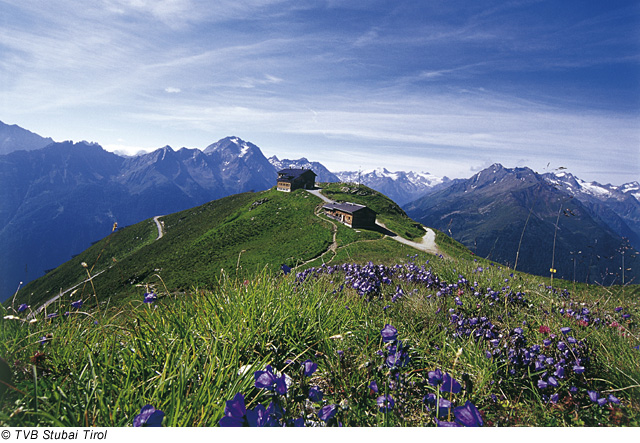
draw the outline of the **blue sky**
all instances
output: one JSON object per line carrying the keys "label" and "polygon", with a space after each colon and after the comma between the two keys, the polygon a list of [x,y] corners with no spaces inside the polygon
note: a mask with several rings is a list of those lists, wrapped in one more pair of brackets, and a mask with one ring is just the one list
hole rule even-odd
{"label": "blue sky", "polygon": [[316,159],[334,171],[385,167],[391,170],[427,171],[439,176],[466,177],[497,161],[508,167],[528,166],[541,173],[561,166],[585,180],[617,184],[640,179],[640,4],[636,1],[508,1],[248,0],[118,0],[58,1],[0,0],[0,120],[58,140],[92,140],[111,150],[151,150],[166,145],[202,148],[230,134],[257,144],[267,156]]}

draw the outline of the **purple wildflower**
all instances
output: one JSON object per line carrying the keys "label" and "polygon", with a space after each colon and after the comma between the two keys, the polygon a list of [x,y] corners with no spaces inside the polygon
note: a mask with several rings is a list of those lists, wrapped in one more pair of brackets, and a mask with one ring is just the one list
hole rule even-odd
{"label": "purple wildflower", "polygon": [[321,402],[323,398],[323,394],[319,389],[317,386],[314,386],[309,389],[308,396],[309,400],[313,402],[317,403]]}
{"label": "purple wildflower", "polygon": [[81,299],[71,303],[72,308],[76,309],[80,309],[82,306],[83,302]]}
{"label": "purple wildflower", "polygon": [[423,402],[426,404],[431,404],[429,405],[435,406],[437,398],[437,397],[434,393],[430,393],[423,398]]}
{"label": "purple wildflower", "polygon": [[153,293],[145,293],[143,302],[146,303],[152,303],[156,301],[157,300],[157,296],[156,294],[152,292]]}
{"label": "purple wildflower", "polygon": [[310,360],[309,359],[302,363],[303,373],[304,376],[309,377],[317,370],[318,365]]}
{"label": "purple wildflower", "polygon": [[247,423],[249,427],[268,427],[277,426],[278,422],[274,416],[274,404],[270,403],[266,409],[262,404],[258,404],[253,410],[247,410],[246,415]]}
{"label": "purple wildflower", "polygon": [[587,392],[591,401],[593,402],[597,402],[599,398],[599,393],[596,391],[590,391],[592,390],[588,391]]}
{"label": "purple wildflower", "polygon": [[481,415],[479,411],[474,404],[467,400],[464,406],[458,407],[454,409],[455,422],[466,427],[479,427],[483,426],[483,421]]}
{"label": "purple wildflower", "polygon": [[376,401],[380,411],[384,413],[388,412],[392,410],[395,404],[395,402],[391,395],[382,395],[377,398]]}
{"label": "purple wildflower", "polygon": [[265,389],[272,390],[277,377],[274,374],[271,366],[267,364],[266,370],[262,371],[255,371],[254,374],[255,383],[255,387]]}
{"label": "purple wildflower", "polygon": [[28,309],[28,305],[26,304],[21,304],[18,308],[17,312],[23,312]]}
{"label": "purple wildflower", "polygon": [[439,369],[434,370],[436,371],[429,371],[428,374],[428,379],[430,384],[434,386],[437,386],[441,384],[443,380],[443,374],[441,370]]}
{"label": "purple wildflower", "polygon": [[442,392],[449,392],[455,394],[459,393],[461,390],[461,386],[459,382],[453,378],[446,372],[443,377],[443,383],[439,390]]}
{"label": "purple wildflower", "polygon": [[608,401],[611,403],[616,404],[620,404],[621,402],[620,400],[611,394],[608,397]]}
{"label": "purple wildflower", "polygon": [[237,393],[233,399],[226,401],[224,416],[220,419],[219,424],[222,427],[242,427],[245,423],[246,410],[244,397],[241,393]]}
{"label": "purple wildflower", "polygon": [[563,327],[559,330],[565,335],[567,335],[571,330],[571,328],[569,327]]}
{"label": "purple wildflower", "polygon": [[441,397],[439,400],[438,405],[438,416],[441,418],[446,417],[449,413],[449,411],[452,405],[451,401]]}
{"label": "purple wildflower", "polygon": [[370,384],[369,386],[370,390],[376,393],[380,392],[379,391],[379,390],[376,380],[373,380]]}
{"label": "purple wildflower", "polygon": [[58,315],[58,313],[56,312],[49,314],[47,316],[48,319],[52,319],[57,317]]}
{"label": "purple wildflower", "polygon": [[337,412],[337,407],[334,403],[329,405],[325,406],[317,412],[319,418],[323,421],[326,422],[335,416]]}
{"label": "purple wildflower", "polygon": [[279,394],[280,395],[285,395],[287,392],[286,376],[284,374],[279,377],[276,378],[274,384],[275,392]]}
{"label": "purple wildflower", "polygon": [[164,412],[155,409],[152,405],[149,404],[144,406],[141,410],[139,414],[134,417],[133,424],[134,427],[161,427],[162,422],[165,415]]}
{"label": "purple wildflower", "polygon": [[396,341],[398,332],[396,328],[389,324],[388,324],[381,330],[381,334],[383,342],[387,343]]}

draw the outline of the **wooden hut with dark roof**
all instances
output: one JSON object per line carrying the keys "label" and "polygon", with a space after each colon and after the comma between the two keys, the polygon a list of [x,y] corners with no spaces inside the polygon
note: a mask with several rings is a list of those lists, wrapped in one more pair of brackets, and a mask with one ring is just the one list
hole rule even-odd
{"label": "wooden hut with dark roof", "polygon": [[295,169],[289,168],[278,171],[277,186],[277,190],[285,192],[291,192],[297,189],[313,189],[315,186],[315,181],[316,175],[311,169]]}
{"label": "wooden hut with dark roof", "polygon": [[328,203],[323,206],[326,215],[352,228],[370,228],[375,226],[376,220],[376,212],[365,206],[353,203],[346,202],[344,203]]}

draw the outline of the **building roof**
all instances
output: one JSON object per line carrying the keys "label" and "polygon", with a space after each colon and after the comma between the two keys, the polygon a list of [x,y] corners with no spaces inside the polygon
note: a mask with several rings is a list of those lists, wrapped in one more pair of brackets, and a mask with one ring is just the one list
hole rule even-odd
{"label": "building roof", "polygon": [[278,178],[280,179],[293,180],[307,173],[311,173],[315,177],[316,175],[312,170],[308,169],[298,169],[289,168],[278,171]]}
{"label": "building roof", "polygon": [[368,209],[373,212],[372,210],[363,205],[356,204],[354,203],[347,202],[343,203],[329,203],[324,205],[323,208],[331,210],[337,210],[348,213],[352,214],[356,212],[364,209]]}

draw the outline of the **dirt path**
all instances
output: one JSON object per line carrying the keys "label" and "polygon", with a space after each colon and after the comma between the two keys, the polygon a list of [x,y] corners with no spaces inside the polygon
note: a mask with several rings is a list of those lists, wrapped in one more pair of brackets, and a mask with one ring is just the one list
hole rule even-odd
{"label": "dirt path", "polygon": [[[333,233],[332,242],[327,249],[323,253],[316,257],[306,261],[292,268],[295,269],[308,263],[324,257],[327,253],[333,252],[333,256],[335,257],[338,248],[337,243],[337,225],[333,221],[320,217],[320,210],[317,210],[314,214],[322,220],[331,224]],[[331,262],[334,258],[332,257],[327,263]]]}
{"label": "dirt path", "polygon": [[158,215],[160,216],[155,216],[153,219],[157,226],[158,232],[158,236],[156,240],[156,241],[163,237],[164,233],[163,224],[163,222],[159,220],[162,215]]}
{"label": "dirt path", "polygon": [[[412,241],[405,239],[389,230],[384,224],[376,221],[375,223],[390,234],[384,235],[401,243],[414,248],[434,255],[439,253],[435,240],[436,236],[434,231],[430,228],[422,227],[426,232],[424,236],[417,242]],[[325,252],[320,255],[297,266],[296,268],[323,257],[331,251],[335,257],[338,248],[336,239],[337,233],[337,225],[332,221],[326,219],[320,216],[320,208],[316,213],[316,215],[323,220],[327,221],[333,225],[333,239],[332,243]],[[319,189],[314,190],[308,190],[306,191],[318,197],[327,203],[335,203],[334,201],[323,195]],[[333,258],[327,262],[331,262]]]}
{"label": "dirt path", "polygon": [[[112,264],[105,269],[98,272],[92,276],[58,294],[45,302],[43,305],[39,306],[36,310],[32,312],[27,316],[27,320],[32,319],[35,315],[39,313],[52,303],[59,299],[62,296],[70,292],[79,286],[90,281],[107,270],[112,268],[116,264]],[[163,237],[164,233],[163,223],[160,219],[163,215],[159,215],[154,217],[153,219],[156,224],[158,231],[158,235],[156,241]],[[334,234],[334,243],[335,241],[335,232]]]}
{"label": "dirt path", "polygon": [[[35,316],[37,314],[44,310],[48,306],[66,294],[72,291],[81,285],[90,281],[101,274],[107,270],[100,271],[95,274],[94,275],[71,287],[48,300],[42,305],[37,308],[29,314],[27,315],[26,319],[29,320],[33,319]],[[112,267],[113,265],[108,268],[107,269]]]}
{"label": "dirt path", "polygon": [[[436,237],[435,232],[431,229],[423,226],[423,228],[426,232],[426,233],[419,242],[411,241],[401,237],[396,234],[387,236],[399,242],[417,249],[428,253],[435,254],[439,254],[439,251],[435,242]],[[382,223],[376,222],[376,224],[387,230],[389,230]]]}

